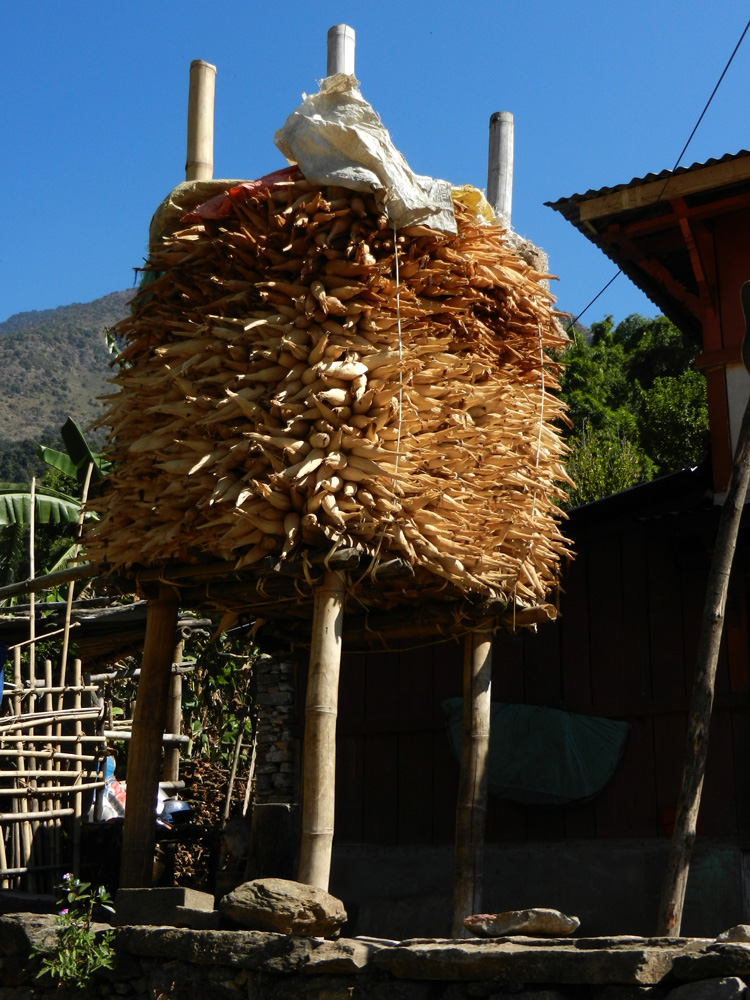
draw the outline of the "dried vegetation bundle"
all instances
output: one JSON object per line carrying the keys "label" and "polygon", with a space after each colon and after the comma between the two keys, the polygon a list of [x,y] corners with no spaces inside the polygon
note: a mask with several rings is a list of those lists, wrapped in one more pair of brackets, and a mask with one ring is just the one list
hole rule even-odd
{"label": "dried vegetation bundle", "polygon": [[126,346],[102,423],[110,428],[109,458],[117,464],[105,493],[93,503],[102,518],[87,532],[88,555],[116,570],[223,559],[240,572],[270,555],[291,563],[308,553],[343,546],[374,556],[401,556],[413,565],[425,586],[478,595],[528,608],[544,602],[555,585],[567,544],[558,526],[564,447],[555,425],[563,409],[555,395],[557,366],[547,353],[565,344],[544,279],[514,250],[505,232],[456,202],[457,236],[415,226],[394,233],[372,197],[314,186],[293,169],[231,190],[186,217],[183,227],[152,248],[148,268],[153,279],[136,297],[132,315],[116,329]]}

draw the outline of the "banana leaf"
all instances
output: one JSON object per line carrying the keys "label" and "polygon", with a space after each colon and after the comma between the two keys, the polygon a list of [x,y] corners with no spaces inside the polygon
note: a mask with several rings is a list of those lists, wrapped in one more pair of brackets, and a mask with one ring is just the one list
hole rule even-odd
{"label": "banana leaf", "polygon": [[104,461],[101,456],[92,452],[81,429],[73,419],[69,417],[61,428],[60,433],[68,454],[76,470],[74,476],[82,486],[85,481],[88,466],[93,464],[92,482],[97,482],[103,479],[111,464]]}
{"label": "banana leaf", "polygon": [[[80,500],[44,487],[37,487],[35,493],[35,521],[41,524],[64,524],[77,522],[80,511]],[[28,487],[18,484],[1,483],[0,488],[0,527],[15,525],[26,525],[30,523],[31,505],[31,495]]]}
{"label": "banana leaf", "polygon": [[77,481],[78,477],[78,469],[74,463],[68,455],[55,449],[45,446],[40,446],[37,450],[37,456],[49,466],[61,472],[70,478]]}

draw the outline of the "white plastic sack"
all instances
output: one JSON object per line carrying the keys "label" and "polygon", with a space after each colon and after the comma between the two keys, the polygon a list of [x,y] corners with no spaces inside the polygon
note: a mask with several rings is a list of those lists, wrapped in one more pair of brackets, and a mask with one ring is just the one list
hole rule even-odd
{"label": "white plastic sack", "polygon": [[416,174],[410,169],[404,157],[395,147],[388,132],[369,103],[365,101],[358,89],[356,77],[345,74],[338,74],[322,80],[320,92],[312,96],[305,96],[303,103],[289,116],[284,125],[274,136],[274,142],[289,162],[298,164],[306,179],[314,183],[341,186],[353,190],[373,193],[380,208],[396,228],[419,224],[450,233],[457,233],[451,198],[451,187],[447,182]]}

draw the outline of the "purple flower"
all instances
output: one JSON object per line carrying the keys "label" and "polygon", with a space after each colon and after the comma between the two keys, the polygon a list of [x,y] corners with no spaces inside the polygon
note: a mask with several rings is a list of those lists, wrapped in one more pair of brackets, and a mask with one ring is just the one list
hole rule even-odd
{"label": "purple flower", "polygon": [[62,908],[64,909],[60,910],[60,915],[65,915],[69,913],[69,909],[67,908]]}
{"label": "purple flower", "polygon": [[71,880],[74,876],[73,873],[68,873],[62,874],[62,880],[63,882]]}

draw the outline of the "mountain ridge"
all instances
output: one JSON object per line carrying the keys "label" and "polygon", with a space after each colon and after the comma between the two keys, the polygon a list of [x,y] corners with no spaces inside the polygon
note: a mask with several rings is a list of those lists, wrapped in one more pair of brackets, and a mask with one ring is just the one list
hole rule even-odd
{"label": "mountain ridge", "polygon": [[113,292],[85,303],[72,303],[46,309],[16,312],[0,323],[0,336],[30,327],[34,327],[62,316],[70,316],[87,324],[93,320],[106,323],[109,317],[112,325],[127,314],[127,304],[135,294],[136,289]]}
{"label": "mountain ridge", "polygon": [[[110,293],[87,303],[74,303],[52,309],[16,313],[0,324],[0,479],[24,482],[44,469],[34,457],[39,443],[60,447],[59,430],[69,415],[85,430],[102,414],[101,397],[110,392],[111,355],[103,333],[127,316],[134,290]],[[105,433],[98,431],[89,434],[94,445],[101,446]]]}

